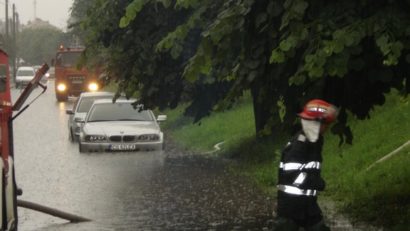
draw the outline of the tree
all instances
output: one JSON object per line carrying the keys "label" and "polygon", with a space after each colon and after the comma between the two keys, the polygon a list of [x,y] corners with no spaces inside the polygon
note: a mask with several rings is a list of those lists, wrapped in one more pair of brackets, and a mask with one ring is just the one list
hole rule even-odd
{"label": "tree", "polygon": [[20,57],[27,63],[32,65],[36,65],[41,64],[45,62],[49,63],[54,56],[59,45],[62,41],[64,37],[64,33],[59,29],[49,24],[32,24],[22,29],[18,36],[17,45],[18,57]]}
{"label": "tree", "polygon": [[[256,127],[257,131],[264,131],[269,133],[272,126],[278,127],[281,121],[287,128],[294,121],[295,115],[307,99],[317,97],[324,98],[340,107],[339,122],[332,131],[346,137],[348,142],[353,138],[350,129],[346,126],[348,110],[360,119],[367,118],[373,106],[384,103],[384,94],[394,87],[405,93],[409,93],[408,61],[409,44],[408,23],[410,18],[407,12],[410,3],[402,1],[380,1],[376,4],[372,1],[347,1],[339,2],[292,0],[280,1],[263,1],[243,0],[241,1],[225,1],[224,7],[220,8],[218,15],[205,26],[201,44],[197,52],[185,69],[186,77],[195,80],[206,66],[207,73],[217,72],[221,80],[229,80],[233,82],[228,99],[236,98],[243,90],[250,89],[253,95]],[[176,1],[189,3],[195,12],[203,12],[204,2],[190,1]],[[239,57],[232,62],[226,62],[232,57]],[[209,64],[203,60],[212,60]],[[184,39],[181,35],[176,40]]]}
{"label": "tree", "polygon": [[[177,58],[173,53],[162,53],[156,52],[156,46],[164,36],[173,30],[184,21],[187,14],[186,10],[175,11],[161,3],[153,3],[145,6],[143,10],[131,24],[124,28],[119,25],[120,19],[124,15],[126,7],[131,1],[122,1],[112,2],[96,0],[86,11],[86,15],[77,12],[75,7],[83,7],[82,0],[76,0],[72,12],[72,17],[76,11],[75,15],[77,23],[72,25],[73,32],[78,33],[86,45],[85,59],[89,62],[102,62],[106,64],[105,68],[110,80],[118,84],[118,92],[125,92],[127,96],[133,96],[138,92],[139,103],[143,103],[146,107],[173,108],[180,102],[188,99],[192,102],[186,113],[194,116],[198,119],[206,114],[209,110],[199,110],[206,105],[214,105],[213,99],[219,94],[223,84],[211,84],[206,89],[200,84],[193,84],[182,78],[184,64],[192,55],[199,41],[199,33],[194,31],[190,33],[190,41],[182,45],[178,49],[183,50],[183,54]],[[85,12],[84,7],[81,12]]]}
{"label": "tree", "polygon": [[[109,69],[116,71],[116,79],[121,81],[120,88],[132,92],[138,90],[142,91],[141,100],[152,105],[168,106],[171,98],[174,105],[182,99],[181,94],[186,94],[192,102],[190,109],[197,115],[202,116],[214,108],[226,109],[247,90],[251,91],[254,105],[255,125],[258,134],[269,134],[294,125],[296,114],[307,100],[313,98],[324,98],[340,107],[338,122],[332,130],[348,142],[353,138],[346,120],[350,114],[360,119],[368,118],[373,106],[384,104],[384,94],[394,87],[405,93],[409,92],[409,53],[410,17],[407,13],[410,5],[407,1],[364,1],[284,0],[201,0],[145,0],[121,1],[121,6],[98,0],[101,7],[105,4],[117,10],[114,18],[106,13],[112,8],[105,8],[103,19],[88,17],[88,22],[103,21],[97,26],[91,23],[86,25],[96,34],[86,44],[104,44],[111,56],[106,59],[111,65]],[[161,73],[157,68],[162,69],[160,59],[165,63],[182,64],[182,69],[169,69]],[[162,88],[170,81],[164,81],[171,73],[177,76],[171,82],[180,84],[176,91],[168,87]],[[168,94],[178,93],[178,97],[157,97],[157,89],[168,90]],[[197,42],[187,56],[185,48],[193,36]],[[207,102],[206,107],[196,107],[195,102]],[[161,26],[171,20],[173,25]],[[128,65],[118,65],[126,60]],[[201,94],[192,94],[199,89]],[[183,73],[183,79],[177,73]],[[108,18],[113,21],[104,22]],[[133,50],[135,55],[129,54]]]}
{"label": "tree", "polygon": [[[182,87],[181,81],[174,80],[180,78],[177,68],[181,70],[180,63],[164,55],[155,53],[152,48],[167,32],[167,15],[173,11],[155,6],[150,7],[138,17],[138,22],[126,29],[119,28],[119,20],[124,15],[124,10],[131,1],[107,1],[95,0],[93,5],[87,8],[87,15],[77,15],[77,24],[72,26],[73,30],[79,31],[79,37],[83,38],[86,47],[85,58],[90,62],[106,63],[105,70],[110,78],[109,81],[118,83],[118,92],[125,92],[128,97],[134,96],[138,88],[140,95],[146,95],[150,96],[141,98],[141,102],[147,107],[154,105],[159,106],[163,108],[175,101],[179,101],[180,91],[176,90]],[[82,1],[76,0],[74,6],[81,6]],[[169,89],[174,89],[177,91],[169,91]],[[76,8],[73,8],[73,16]],[[163,12],[158,15],[158,11]]]}

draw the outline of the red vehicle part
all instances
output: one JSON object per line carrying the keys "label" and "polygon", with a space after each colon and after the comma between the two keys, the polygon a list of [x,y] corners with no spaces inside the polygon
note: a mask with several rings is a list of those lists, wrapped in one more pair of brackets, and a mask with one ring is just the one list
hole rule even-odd
{"label": "red vehicle part", "polygon": [[101,85],[99,79],[99,73],[91,71],[84,67],[80,69],[77,67],[78,61],[81,57],[81,55],[85,48],[66,48],[61,45],[56,54],[54,66],[55,66],[55,89],[56,97],[58,101],[66,101],[68,98],[68,96],[78,96],[80,93],[88,91],[96,91],[100,89]]}
{"label": "red vehicle part", "polygon": [[4,51],[0,50],[0,131],[0,143],[1,159],[0,166],[2,170],[0,178],[1,186],[0,219],[1,217],[0,230],[13,230],[17,229],[17,218],[16,187],[14,174],[13,153],[12,117],[12,106],[10,90],[10,80],[8,60],[8,56]]}
{"label": "red vehicle part", "polygon": [[5,166],[7,166],[7,161],[10,154],[10,150],[9,137],[10,133],[8,124],[10,119],[12,115],[12,106],[10,90],[9,66],[8,61],[8,55],[4,51],[0,50],[0,130],[1,128],[0,137],[0,149],[2,158],[5,163]]}
{"label": "red vehicle part", "polygon": [[[15,179],[13,143],[13,119],[26,109],[29,105],[22,107],[28,97],[35,87],[40,86],[46,91],[46,87],[38,83],[42,77],[48,70],[48,65],[44,64],[37,72],[36,74],[26,87],[14,105],[12,106],[10,88],[10,80],[8,56],[4,51],[0,49],[0,151],[1,157],[0,166],[2,170],[0,178],[1,193],[0,208],[0,230],[17,230],[18,221],[17,210],[17,195],[19,191],[16,185]],[[20,110],[14,117],[13,116],[13,111],[17,111]]]}
{"label": "red vehicle part", "polygon": [[[29,83],[16,101],[14,105],[11,103],[10,80],[8,60],[8,56],[4,51],[0,49],[0,153],[1,157],[0,166],[2,170],[0,176],[0,220],[0,230],[16,231],[18,227],[18,221],[17,206],[31,209],[45,213],[75,222],[89,221],[89,219],[64,212],[27,201],[17,200],[17,196],[22,194],[22,190],[17,188],[15,177],[13,143],[13,120],[21,113],[30,106],[31,102],[37,99],[37,97],[27,104],[26,101],[33,90],[38,86],[44,89],[41,94],[45,92],[47,88],[40,83],[41,78],[45,75],[49,68],[47,64],[43,64]],[[16,115],[13,116],[13,111],[18,111]]]}

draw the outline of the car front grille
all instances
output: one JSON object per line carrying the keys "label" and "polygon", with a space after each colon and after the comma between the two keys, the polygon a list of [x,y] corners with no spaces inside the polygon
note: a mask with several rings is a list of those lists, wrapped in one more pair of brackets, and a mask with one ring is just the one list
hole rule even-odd
{"label": "car front grille", "polygon": [[131,142],[135,141],[135,138],[137,137],[133,136],[125,135],[127,136],[123,136],[123,141],[126,142]]}
{"label": "car front grille", "polygon": [[115,142],[121,142],[122,141],[122,137],[120,136],[110,136],[109,140],[110,138],[110,141]]}
{"label": "car front grille", "polygon": [[110,136],[109,140],[113,142],[133,142],[137,139],[136,138],[135,136],[126,135],[124,136],[120,136],[116,135],[114,136]]}
{"label": "car front grille", "polygon": [[69,82],[70,87],[69,88],[73,91],[83,91],[85,88],[85,76],[68,76]]}
{"label": "car front grille", "polygon": [[82,84],[84,82],[85,76],[68,76],[68,78],[70,81],[71,82],[75,84],[77,83],[78,84]]}

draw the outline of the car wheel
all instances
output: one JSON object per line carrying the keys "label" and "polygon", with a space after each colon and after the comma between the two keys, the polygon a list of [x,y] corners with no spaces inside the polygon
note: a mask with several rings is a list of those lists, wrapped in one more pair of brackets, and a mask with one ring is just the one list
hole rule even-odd
{"label": "car wheel", "polygon": [[85,149],[81,143],[79,143],[79,151],[80,153],[84,153],[85,151]]}
{"label": "car wheel", "polygon": [[69,138],[71,142],[75,142],[76,141],[72,130],[70,127],[70,136],[69,134],[70,137]]}

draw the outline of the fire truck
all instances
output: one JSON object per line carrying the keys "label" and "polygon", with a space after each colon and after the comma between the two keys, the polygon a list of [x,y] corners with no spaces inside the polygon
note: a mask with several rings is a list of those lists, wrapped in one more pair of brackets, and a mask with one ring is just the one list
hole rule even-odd
{"label": "fire truck", "polygon": [[[26,86],[21,94],[13,104],[11,100],[9,62],[7,53],[0,49],[0,157],[0,166],[2,170],[0,178],[0,230],[14,231],[18,230],[18,218],[17,207],[22,207],[65,219],[75,223],[80,222],[90,221],[89,219],[31,202],[17,199],[17,196],[22,195],[22,190],[17,187],[15,175],[14,160],[13,127],[13,121],[23,112],[42,94],[46,91],[47,87],[40,82],[41,78],[46,74],[49,68],[45,62],[36,72],[34,77]],[[42,87],[42,92],[28,103],[26,102],[31,93],[38,87]]]}
{"label": "fire truck", "polygon": [[7,53],[0,49],[0,157],[0,166],[2,170],[0,178],[0,230],[16,231],[18,226],[17,207],[22,207],[65,219],[74,222],[79,222],[90,221],[89,219],[31,202],[17,199],[17,196],[22,195],[23,191],[17,187],[15,175],[14,160],[13,129],[13,120],[17,118],[21,113],[25,111],[38,96],[33,99],[28,103],[26,102],[32,91],[40,86],[43,90],[39,96],[47,90],[47,86],[42,84],[40,80],[47,72],[49,68],[46,63],[42,65],[33,78],[27,85],[14,103],[14,105],[11,100],[10,85],[9,61]]}
{"label": "fire truck", "polygon": [[80,47],[65,47],[61,44],[56,54],[55,60],[51,63],[55,66],[55,90],[57,101],[61,102],[67,100],[69,96],[77,96],[81,93],[87,91],[97,91],[101,86],[99,79],[99,75],[98,71],[92,71],[84,67],[78,68],[78,62],[84,49]]}
{"label": "fire truck", "polygon": [[[13,106],[11,99],[10,86],[10,78],[8,56],[4,51],[0,49],[0,153],[1,157],[0,166],[2,168],[0,180],[1,189],[0,210],[0,216],[1,220],[0,225],[0,230],[17,230],[17,195],[21,195],[22,191],[17,188],[15,178],[13,142],[13,120],[25,110],[30,104],[23,106],[31,92],[38,86],[43,87],[43,94],[47,87],[43,85],[39,82],[42,77],[48,70],[48,65],[44,64],[36,73],[36,74],[23,91]],[[13,111],[17,113],[13,116]]]}

